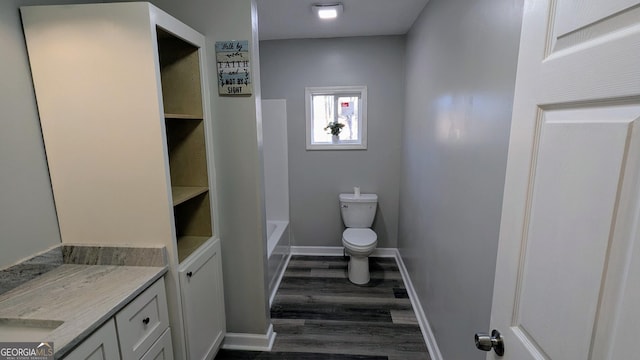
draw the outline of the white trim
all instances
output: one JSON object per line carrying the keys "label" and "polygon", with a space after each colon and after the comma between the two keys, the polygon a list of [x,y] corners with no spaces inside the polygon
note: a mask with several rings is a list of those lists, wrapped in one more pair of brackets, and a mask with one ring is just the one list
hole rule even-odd
{"label": "white trim", "polygon": [[444,360],[438,346],[433,332],[430,326],[424,311],[420,303],[419,299],[398,249],[391,249],[395,251],[395,257],[409,297],[420,327],[431,358],[433,360]]}
{"label": "white trim", "polygon": [[[316,246],[290,246],[290,254],[293,255],[321,256],[344,256],[344,247]],[[376,257],[396,257],[397,250],[394,248],[376,248],[371,256]]]}
{"label": "white trim", "polygon": [[291,251],[287,256],[283,266],[281,266],[280,271],[278,278],[273,287],[271,290],[269,301],[270,308],[272,304],[278,289],[282,280],[287,267],[291,258]]}
{"label": "white trim", "polygon": [[275,340],[276,334],[273,330],[273,325],[270,324],[266,334],[262,335],[258,334],[238,333],[226,333],[222,346],[223,349],[234,350],[259,351],[271,351],[273,345]]}
{"label": "white trim", "polygon": [[374,257],[384,257],[382,258],[394,257],[394,259],[397,255],[397,249],[393,248],[376,248],[372,254],[371,256]]}

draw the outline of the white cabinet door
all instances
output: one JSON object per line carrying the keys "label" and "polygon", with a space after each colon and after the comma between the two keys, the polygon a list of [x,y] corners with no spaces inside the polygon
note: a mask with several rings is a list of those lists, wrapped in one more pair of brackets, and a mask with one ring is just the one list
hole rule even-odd
{"label": "white cabinet door", "polygon": [[170,328],[167,328],[163,334],[152,346],[145,354],[140,360],[173,360],[173,349],[171,339],[171,335]]}
{"label": "white cabinet door", "polygon": [[180,275],[180,282],[187,348],[187,355],[189,359],[194,360],[207,359],[212,357],[222,341],[226,327],[224,313],[224,302],[222,280],[222,268],[221,261],[220,240],[216,240],[204,246],[200,254],[194,254],[189,261],[181,266]]}
{"label": "white cabinet door", "polygon": [[121,360],[120,355],[114,319],[111,319],[97,330],[63,359],[67,360]]}
{"label": "white cabinet door", "polygon": [[525,4],[499,245],[491,323],[504,336],[505,354],[502,358],[491,352],[487,359],[608,360],[637,359],[640,316],[637,306],[640,300],[640,115],[640,0],[526,0]]}

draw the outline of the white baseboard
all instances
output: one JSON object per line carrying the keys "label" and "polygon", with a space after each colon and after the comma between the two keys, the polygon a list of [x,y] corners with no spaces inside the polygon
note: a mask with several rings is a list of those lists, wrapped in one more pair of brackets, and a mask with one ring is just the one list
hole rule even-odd
{"label": "white baseboard", "polygon": [[275,340],[276,334],[273,330],[273,326],[271,323],[265,335],[258,334],[236,333],[226,333],[222,346],[223,349],[234,350],[259,351],[271,351],[273,344]]}
{"label": "white baseboard", "polygon": [[[291,246],[291,255],[323,256],[344,256],[344,247],[314,246]],[[394,248],[376,248],[371,256],[376,257],[396,257],[397,250]]]}
{"label": "white baseboard", "polygon": [[404,282],[412,305],[414,310],[426,344],[432,360],[444,360],[438,346],[434,335],[428,321],[420,302],[407,270],[405,265],[399,252],[397,249],[393,249],[395,252],[395,257],[402,277]]}
{"label": "white baseboard", "polygon": [[397,249],[393,248],[376,248],[371,256],[374,257],[397,257]]}
{"label": "white baseboard", "polygon": [[269,306],[271,307],[272,304],[283,277],[287,267],[291,258],[291,254],[290,252],[281,268],[280,267],[280,272],[276,281],[273,288],[272,287],[271,292],[269,300]]}

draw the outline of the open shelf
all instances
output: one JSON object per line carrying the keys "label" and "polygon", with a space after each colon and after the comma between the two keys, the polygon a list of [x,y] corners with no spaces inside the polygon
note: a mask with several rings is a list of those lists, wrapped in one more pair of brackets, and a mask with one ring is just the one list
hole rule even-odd
{"label": "open shelf", "polygon": [[194,236],[186,235],[184,236],[178,237],[178,259],[181,264],[189,255],[190,255],[212,237],[208,236]]}
{"label": "open shelf", "polygon": [[203,187],[208,187],[209,183],[207,169],[207,160],[205,140],[205,131],[203,121],[166,121],[167,141],[169,156],[170,174],[172,186]]}
{"label": "open shelf", "polygon": [[160,28],[157,28],[159,57],[162,83],[163,104],[165,113],[174,114],[188,114],[203,117],[200,75],[199,49],[196,47]]}
{"label": "open shelf", "polygon": [[172,194],[173,206],[176,206],[201,194],[208,191],[208,187],[198,187],[176,186],[172,186]]}
{"label": "open shelf", "polygon": [[[179,261],[181,261],[194,251],[208,239],[213,235],[209,193],[207,190],[195,196],[173,207],[174,211],[175,223]],[[195,241],[201,238],[205,241]]]}
{"label": "open shelf", "polygon": [[211,238],[213,233],[213,225],[209,184],[205,126],[200,78],[199,48],[160,28],[157,28],[157,36],[166,134],[177,246],[179,262],[181,262]]}
{"label": "open shelf", "polygon": [[202,120],[203,117],[198,115],[185,114],[169,113],[165,113],[165,119],[187,120]]}

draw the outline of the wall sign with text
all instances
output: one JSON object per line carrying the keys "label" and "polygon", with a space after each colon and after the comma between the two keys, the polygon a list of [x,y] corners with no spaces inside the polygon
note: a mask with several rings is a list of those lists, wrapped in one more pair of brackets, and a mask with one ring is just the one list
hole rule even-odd
{"label": "wall sign with text", "polygon": [[249,42],[245,40],[243,41],[222,41],[215,44],[217,68],[217,78],[219,95],[250,95],[252,92],[252,85],[250,73],[250,63]]}

